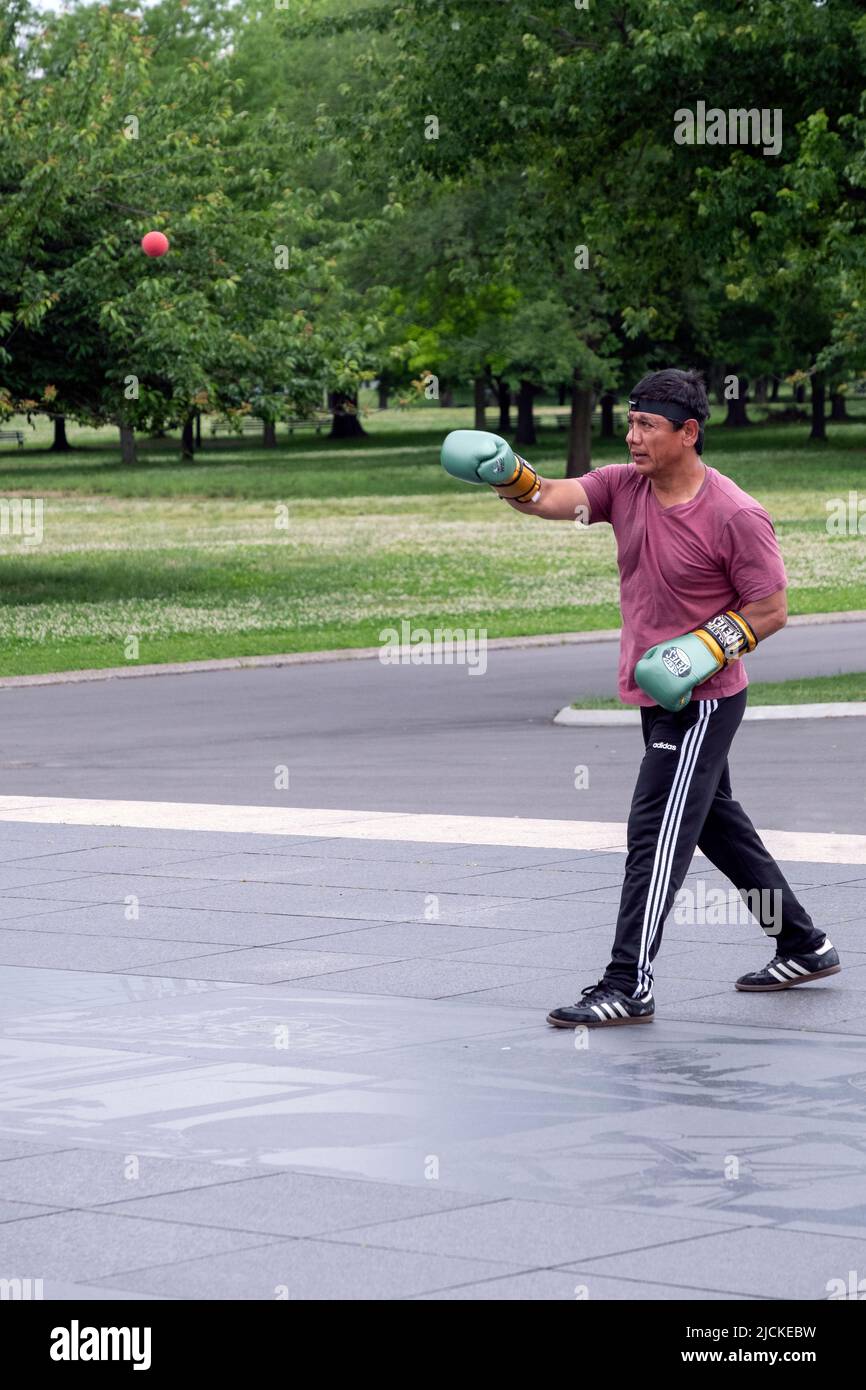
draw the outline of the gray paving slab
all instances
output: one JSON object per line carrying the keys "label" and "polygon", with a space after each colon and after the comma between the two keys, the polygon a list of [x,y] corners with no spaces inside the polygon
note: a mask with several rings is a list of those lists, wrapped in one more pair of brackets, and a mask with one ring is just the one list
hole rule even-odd
{"label": "gray paving slab", "polygon": [[[35,841],[26,852],[11,860],[4,855],[4,871],[14,868],[23,871],[35,868],[47,873],[62,870],[71,875],[107,872],[117,874],[149,870],[160,871],[171,865],[176,873],[176,866],[188,860],[188,850],[165,848],[149,850],[145,847],[118,845],[92,846],[48,852]],[[4,829],[0,825],[0,836]]]}
{"label": "gray paving slab", "polygon": [[616,908],[605,903],[599,903],[571,895],[566,898],[547,899],[542,903],[512,900],[500,906],[468,907],[456,912],[449,910],[446,919],[457,924],[489,926],[510,930],[551,932],[556,931],[573,931],[582,927],[607,926],[612,934],[616,919]]}
{"label": "gray paving slab", "polygon": [[481,926],[460,926],[434,921],[372,925],[354,924],[349,932],[338,932],[316,942],[316,950],[339,951],[349,949],[353,952],[397,959],[421,956],[451,956],[472,949],[483,949],[483,943],[493,948],[493,942],[504,949],[510,943],[535,939],[536,933],[503,930]]}
{"label": "gray paving slab", "polygon": [[102,827],[90,826],[57,825],[3,819],[0,837],[0,862],[12,861],[27,855],[35,854],[40,855],[79,849],[99,848],[113,841],[118,832]]}
{"label": "gray paving slab", "polygon": [[[0,1164],[0,1198],[10,1202],[41,1202],[49,1194],[54,1205],[70,1208],[93,1207],[109,1203],[120,1204],[149,1199],[157,1194],[186,1194],[197,1188],[213,1185],[225,1193],[233,1182],[256,1181],[253,1171],[231,1172],[223,1165],[201,1161],[189,1162],[110,1150],[74,1149],[12,1158]],[[263,1168],[255,1171],[266,1176],[269,1170]]]}
{"label": "gray paving slab", "polygon": [[745,1024],[763,1029],[826,1032],[834,1033],[838,1025],[866,1013],[866,990],[845,987],[843,970],[838,976],[788,990],[764,993],[750,993],[731,990],[689,1002],[679,990],[671,996],[665,1006],[665,1018],[672,1021],[698,1021],[705,1024]]}
{"label": "gray paving slab", "polygon": [[103,1283],[108,1275],[155,1265],[169,1265],[198,1256],[210,1257],[268,1242],[269,1237],[165,1221],[149,1221],[102,1212],[76,1211],[24,1218],[3,1224],[3,1256],[6,1269],[28,1271],[32,1277]]}
{"label": "gray paving slab", "polygon": [[23,896],[15,898],[11,897],[0,899],[0,922],[4,926],[17,924],[25,919],[40,915],[47,915],[51,913],[61,913],[68,908],[63,903],[49,902],[38,899],[32,899]]}
{"label": "gray paving slab", "polygon": [[3,865],[0,869],[0,891],[10,894],[33,891],[34,896],[45,890],[57,890],[62,883],[69,882],[75,883],[75,871],[70,868],[47,868],[41,867],[38,860],[34,859],[22,865],[17,864],[13,866]]}
{"label": "gray paving slab", "polygon": [[[664,939],[654,966],[657,981],[684,978],[731,984],[742,974],[762,968],[776,953],[776,943],[772,938],[764,939],[758,927],[752,931],[752,939],[734,943],[714,943],[708,942],[690,947],[680,941],[669,944]],[[866,988],[866,973],[863,966],[843,963],[843,970],[835,977],[827,977],[822,985],[817,982],[797,987],[797,991],[816,988],[827,989],[843,981],[852,988]]]}
{"label": "gray paving slab", "polygon": [[[569,876],[539,868],[511,873],[504,870],[489,871],[466,865],[411,863],[397,858],[386,860],[339,859],[268,855],[246,853],[204,857],[170,864],[172,874],[208,883],[224,881],[348,888],[370,888],[412,891],[424,895],[431,893],[459,894],[489,898],[544,896],[546,880],[543,876],[549,872],[550,896],[585,886],[607,885],[615,881],[611,874],[586,874],[576,881]],[[520,887],[524,874],[527,879],[525,886]]]}
{"label": "gray paving slab", "polygon": [[189,879],[173,879],[167,875],[144,875],[132,871],[116,875],[108,874],[75,874],[68,870],[61,880],[59,873],[56,881],[46,882],[30,889],[20,888],[8,890],[8,898],[19,898],[26,895],[29,901],[49,904],[57,900],[70,903],[125,903],[132,895],[143,903],[178,903],[183,906],[184,895],[192,896],[197,890],[190,887]]}
{"label": "gray paving slab", "polygon": [[[239,913],[197,908],[191,904],[184,909],[140,904],[136,919],[127,921],[123,904],[53,905],[50,911],[3,923],[4,930],[13,931],[58,933],[61,922],[65,931],[74,936],[125,937],[133,935],[140,940],[246,947],[292,942],[316,942],[315,949],[343,950],[357,933],[362,940],[368,931],[375,931],[379,925],[366,919],[351,921],[340,918],[289,916],[278,914]],[[368,954],[369,946],[362,948],[352,941],[352,950],[361,949]],[[469,932],[473,929],[453,928],[455,932]],[[511,939],[522,934],[502,933]],[[187,954],[178,950],[178,957]]]}
{"label": "gray paving slab", "polygon": [[[765,959],[769,960],[776,953],[777,943],[776,938],[765,935],[756,920],[743,921],[726,925],[710,923],[703,924],[678,922],[670,916],[664,926],[663,944],[656,961],[661,962],[670,952],[674,944],[693,945],[702,944],[752,947],[757,943],[761,944]],[[848,929],[834,925],[832,932],[832,942],[841,948],[843,944],[841,932]],[[862,948],[857,954],[866,954],[866,930],[862,930],[859,938]],[[846,945],[845,953],[847,966],[860,963],[851,959],[851,953]],[[853,930],[847,940],[852,943],[858,942]]]}
{"label": "gray paving slab", "polygon": [[[67,1009],[86,1007],[97,1010],[110,1010],[113,1006],[139,1000],[181,995],[197,1001],[203,993],[233,988],[228,983],[216,981],[186,980],[180,981],[131,975],[47,969],[34,970],[24,967],[0,966],[0,1029],[8,1028],[13,1022],[34,1014],[58,1014]],[[68,1042],[68,1030],[62,1039]]]}
{"label": "gray paving slab", "polygon": [[832,1029],[834,1033],[851,1035],[866,1038],[866,1006],[864,1012],[855,1016],[834,1022]]}
{"label": "gray paving slab", "polygon": [[544,867],[506,869],[498,867],[495,871],[476,872],[460,880],[461,891],[467,891],[473,884],[480,891],[542,901],[546,899],[586,893],[595,895],[601,890],[616,890],[618,902],[622,878],[621,872],[593,872],[587,868],[581,871],[543,866]]}
{"label": "gray paving slab", "polygon": [[821,886],[803,889],[798,895],[804,907],[816,920],[829,927],[838,922],[858,922],[866,928],[866,878],[845,883],[828,882]]}
{"label": "gray paving slab", "polygon": [[824,1300],[835,1279],[847,1284],[849,1269],[862,1269],[866,1250],[864,1241],[842,1236],[826,1236],[760,1227],[734,1232],[720,1231],[711,1236],[656,1247],[650,1251],[632,1250],[628,1255],[570,1264],[569,1269],[591,1278],[593,1272],[636,1279],[649,1278],[680,1284],[685,1287],[749,1297]]}
{"label": "gray paving slab", "polygon": [[[576,970],[594,967],[602,956],[601,964],[603,969],[609,959],[611,943],[608,932],[603,933],[588,929],[545,934],[537,931],[518,938],[447,951],[448,958],[454,961],[524,965],[554,969]],[[668,950],[670,955],[690,954],[690,943],[673,943]]]}
{"label": "gray paving slab", "polygon": [[[166,960],[164,964],[140,967],[141,973],[167,975],[174,978],[213,979],[234,982],[273,982],[289,980],[312,980],[318,977],[345,976],[345,972],[368,971],[379,967],[388,969],[388,958],[348,952],[318,952],[296,948],[261,946],[250,950],[236,949],[227,952],[215,951],[211,947],[207,956],[191,953],[183,959]],[[179,953],[175,946],[174,956],[191,951],[188,945]]]}
{"label": "gray paving slab", "polygon": [[506,1199],[458,1210],[396,1220],[346,1231],[322,1239],[465,1258],[484,1250],[492,1257],[507,1252],[509,1260],[527,1266],[548,1265],[621,1251],[635,1251],[647,1246],[657,1247],[715,1233],[710,1223],[606,1208],[603,1213],[592,1207],[570,1207],[555,1203]]}
{"label": "gray paving slab", "polygon": [[63,1279],[48,1278],[43,1280],[43,1291],[42,1296],[45,1301],[59,1301],[67,1303],[75,1303],[87,1301],[164,1301],[157,1295],[129,1292],[94,1284],[76,1283]]}
{"label": "gray paving slab", "polygon": [[610,920],[615,921],[617,908],[621,898],[621,882],[617,882],[607,887],[600,886],[582,891],[572,892],[568,894],[557,895],[556,901],[564,905],[572,905],[575,911],[579,911],[584,905],[597,904],[608,904]]}
{"label": "gray paving slab", "polygon": [[519,1266],[504,1260],[500,1262],[438,1257],[407,1252],[327,1244],[323,1241],[298,1239],[246,1250],[129,1273],[101,1281],[108,1287],[166,1297],[214,1300],[361,1300],[402,1299],[417,1293],[459,1287],[495,1273],[510,1274],[519,1272]]}
{"label": "gray paving slab", "polygon": [[329,974],[319,979],[309,978],[309,988],[325,987],[340,991],[428,999],[444,999],[490,989],[508,983],[519,983],[536,978],[545,972],[540,968],[455,962],[434,957],[427,957],[381,965],[367,965],[360,969]]}
{"label": "gray paving slab", "polygon": [[414,1301],[556,1301],[582,1302],[647,1300],[652,1301],[740,1301],[737,1295],[695,1290],[679,1285],[651,1282],[583,1273],[579,1276],[556,1270],[539,1270],[518,1275],[504,1276],[430,1294],[416,1295]]}
{"label": "gray paving slab", "polygon": [[789,861],[781,859],[777,861],[785,877],[792,883],[796,881],[803,885],[816,886],[827,884],[840,884],[864,879],[863,865],[821,862],[801,860]]}
{"label": "gray paving slab", "polygon": [[[468,1002],[543,1010],[545,1017],[552,1007],[574,1002],[584,986],[595,984],[601,976],[610,958],[610,949],[599,943],[594,952],[587,951],[583,964],[526,978],[513,983],[489,986],[468,996]],[[657,1027],[660,1020],[669,1016],[669,1001],[697,1000],[726,991],[731,988],[720,983],[679,980],[657,985],[654,991],[657,1005],[655,1021],[641,1030]]]}
{"label": "gray paving slab", "polygon": [[[234,912],[272,913],[284,916],[307,915],[379,921],[423,920],[429,910],[426,892],[359,888],[346,889],[284,883],[232,882],[193,886],[190,880],[175,880],[130,875],[113,881],[109,876],[84,878],[64,896],[70,901],[122,902],[128,894],[136,894],[142,903]],[[460,922],[465,910],[480,911],[511,902],[505,895],[492,896],[443,892],[439,894],[438,920]],[[49,886],[39,890],[43,900],[51,896]]]}
{"label": "gray paving slab", "polygon": [[7,1133],[0,1137],[0,1162],[10,1159],[15,1159],[45,1153],[61,1152],[64,1146],[61,1141],[54,1145],[33,1143],[34,1142],[17,1138]]}
{"label": "gray paving slab", "polygon": [[207,1226],[285,1236],[304,1236],[349,1231],[356,1227],[454,1209],[468,1209],[478,1202],[467,1194],[448,1193],[429,1181],[425,1186],[410,1187],[289,1172],[239,1180],[232,1183],[162,1196],[126,1200],[112,1205],[112,1212],[154,1220],[180,1221]]}
{"label": "gray paving slab", "polygon": [[149,939],[141,940],[118,931],[119,938],[72,935],[58,921],[56,930],[30,933],[25,931],[0,929],[0,965],[36,968],[89,970],[100,972],[121,972],[183,958],[185,962],[193,956],[202,959],[203,977],[207,977],[205,963],[215,948],[204,943],[176,942]]}
{"label": "gray paving slab", "polygon": [[[21,1220],[33,1216],[43,1216],[62,1209],[62,1204],[56,1202],[51,1204],[43,1203],[34,1203],[11,1200],[0,1197],[0,1224]],[[2,1246],[2,1238],[0,1238],[0,1246]]]}
{"label": "gray paving slab", "polygon": [[[456,864],[480,871],[504,868],[509,870],[554,867],[569,871],[585,870],[589,873],[621,873],[625,862],[625,854],[585,850],[544,849],[508,846],[452,844],[430,844],[427,852],[441,863]],[[347,857],[346,845],[356,845],[348,852],[363,858],[363,847],[356,842],[344,841],[339,853],[341,857]]]}

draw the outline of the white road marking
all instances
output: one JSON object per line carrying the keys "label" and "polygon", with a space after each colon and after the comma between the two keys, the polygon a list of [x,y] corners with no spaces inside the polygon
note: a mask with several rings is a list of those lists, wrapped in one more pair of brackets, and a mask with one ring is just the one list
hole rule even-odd
{"label": "white road marking", "polygon": [[[626,853],[626,823],[331,809],[15,796],[0,796],[0,822],[22,822],[38,824],[214,831],[290,836],[426,842],[433,844],[464,844],[537,849],[542,848]],[[866,836],[838,833],[767,830],[758,831],[771,853],[781,860],[866,865]]]}

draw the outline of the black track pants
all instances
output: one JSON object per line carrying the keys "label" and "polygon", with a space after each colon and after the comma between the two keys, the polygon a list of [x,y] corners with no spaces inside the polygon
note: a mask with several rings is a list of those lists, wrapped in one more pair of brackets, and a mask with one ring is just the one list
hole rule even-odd
{"label": "black track pants", "polygon": [[645,752],[634,793],[628,824],[628,853],[612,958],[603,978],[636,998],[652,991],[652,962],[661,944],[664,921],[685,878],[696,847],[732,881],[781,954],[790,955],[813,949],[824,938],[796,897],[741,806],[732,797],[727,761],[729,749],[746,707],[746,690],[730,697],[692,702],[676,714],[656,706],[641,709]]}

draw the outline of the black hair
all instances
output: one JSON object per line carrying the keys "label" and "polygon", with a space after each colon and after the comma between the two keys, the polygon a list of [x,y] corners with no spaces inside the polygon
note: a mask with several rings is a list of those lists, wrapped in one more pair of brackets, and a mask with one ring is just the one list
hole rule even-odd
{"label": "black hair", "polygon": [[631,393],[632,397],[665,402],[683,406],[683,420],[678,424],[674,422],[674,428],[681,428],[686,419],[696,419],[699,425],[699,434],[696,443],[697,452],[702,454],[704,441],[704,424],[711,414],[706,389],[701,374],[693,368],[686,371],[674,368],[667,368],[647,375],[640,380]]}

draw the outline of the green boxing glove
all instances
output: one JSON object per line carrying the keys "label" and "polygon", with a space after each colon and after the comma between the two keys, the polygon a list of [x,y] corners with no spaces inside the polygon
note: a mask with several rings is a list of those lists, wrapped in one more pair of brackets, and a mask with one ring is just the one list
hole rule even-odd
{"label": "green boxing glove", "polygon": [[635,669],[635,681],[656,703],[673,712],[680,710],[691,700],[693,689],[732,661],[755,649],[758,639],[747,621],[737,612],[729,609],[691,632],[666,643],[658,644],[649,649],[638,662]]}
{"label": "green boxing glove", "polygon": [[455,430],[448,434],[441,448],[441,463],[448,473],[462,480],[477,484],[488,484],[496,488],[500,495],[521,502],[533,501],[539,495],[540,487],[537,473],[525,460],[516,455],[506,441],[494,434],[475,430]]}

